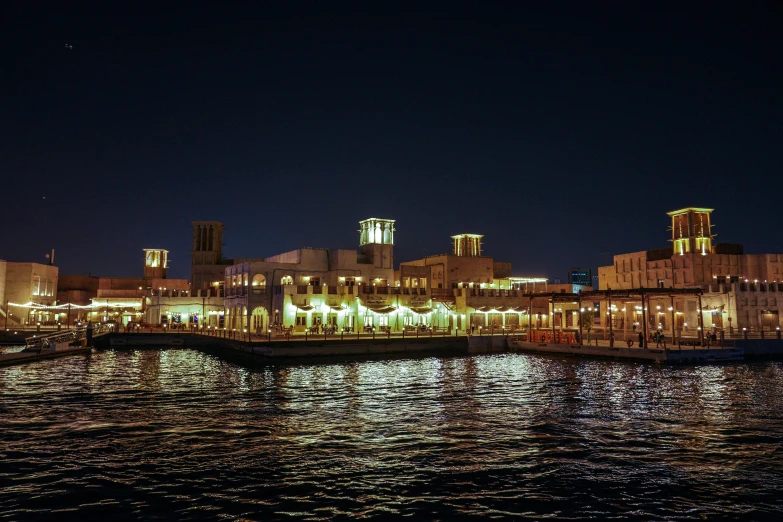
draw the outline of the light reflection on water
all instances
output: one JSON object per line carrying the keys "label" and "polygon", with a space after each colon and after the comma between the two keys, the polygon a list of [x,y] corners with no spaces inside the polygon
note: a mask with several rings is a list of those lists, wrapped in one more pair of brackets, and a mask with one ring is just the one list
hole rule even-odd
{"label": "light reflection on water", "polygon": [[126,352],[108,351],[0,369],[0,512],[9,518],[37,520],[105,516],[140,519],[285,518],[327,519],[410,515],[418,519],[451,519],[470,515],[514,519],[555,519],[604,518],[686,520],[725,518],[773,520],[781,508],[783,366],[778,362],[685,368],[513,355],[378,361],[274,367],[243,367],[190,350],[141,350]]}

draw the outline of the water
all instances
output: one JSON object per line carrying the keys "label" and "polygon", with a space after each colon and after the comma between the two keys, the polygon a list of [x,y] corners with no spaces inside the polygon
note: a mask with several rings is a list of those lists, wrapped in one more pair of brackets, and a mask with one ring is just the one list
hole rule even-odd
{"label": "water", "polygon": [[248,519],[253,520],[327,520],[353,518],[452,520],[474,516],[513,520],[726,520],[778,520],[783,506],[783,364],[777,362],[681,368],[518,355],[379,361],[251,369],[191,350],[108,351],[0,369],[0,516],[7,520],[152,520]]}

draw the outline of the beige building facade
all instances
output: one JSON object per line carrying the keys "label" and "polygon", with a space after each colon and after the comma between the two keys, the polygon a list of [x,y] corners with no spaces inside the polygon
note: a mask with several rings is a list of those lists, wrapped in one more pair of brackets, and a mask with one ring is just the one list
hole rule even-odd
{"label": "beige building facade", "polygon": [[[613,265],[598,268],[599,290],[617,290],[641,288],[700,288],[704,292],[700,304],[695,297],[681,297],[652,305],[649,326],[691,335],[698,333],[698,328],[734,333],[738,331],[765,332],[777,331],[781,326],[780,313],[783,296],[783,254],[745,254],[742,246],[737,244],[713,244],[711,217],[712,209],[692,207],[669,212],[672,247],[615,255]],[[640,303],[634,306],[635,312],[640,310]]]}
{"label": "beige building facade", "polygon": [[430,271],[406,272],[405,285],[395,280],[394,261],[394,220],[371,218],[360,222],[359,251],[343,249],[303,248],[258,260],[242,260],[225,269],[225,284],[226,328],[264,334],[271,328],[292,328],[295,333],[333,331],[337,332],[400,331],[407,326],[424,323],[431,308],[431,299],[426,282]]}
{"label": "beige building facade", "polygon": [[532,323],[533,328],[575,327],[579,325],[573,320],[578,308],[578,303],[551,305],[548,298],[537,294],[568,293],[590,288],[577,285],[550,285],[546,278],[513,276],[512,263],[496,261],[483,253],[482,234],[465,233],[452,236],[452,253],[428,256],[423,259],[401,262],[400,273],[407,267],[425,267],[431,269],[430,286],[433,313],[430,318],[433,325],[453,331],[472,330],[475,335],[486,329],[493,331],[512,331],[529,327]]}
{"label": "beige building facade", "polygon": [[[154,314],[147,314],[147,306],[151,297],[164,295],[168,297],[189,297],[191,293],[189,280],[183,279],[171,279],[167,278],[168,258],[168,251],[163,249],[149,249],[144,249],[143,277],[100,277],[96,276],[68,275],[59,278],[57,290],[57,300],[62,323],[68,325],[86,321],[98,323],[112,321],[123,325],[147,322]],[[159,318],[149,324],[159,324]]]}
{"label": "beige building facade", "polygon": [[2,286],[3,319],[9,328],[42,325],[55,325],[60,318],[57,310],[50,308],[56,305],[59,270],[55,265],[27,262],[14,262],[0,261],[0,273],[3,281]]}

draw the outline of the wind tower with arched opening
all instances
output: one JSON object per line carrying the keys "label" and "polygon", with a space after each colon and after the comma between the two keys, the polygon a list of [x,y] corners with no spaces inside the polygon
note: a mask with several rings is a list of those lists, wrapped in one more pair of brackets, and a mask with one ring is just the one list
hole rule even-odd
{"label": "wind tower with arched opening", "polygon": [[394,257],[393,253],[395,228],[394,227],[395,220],[374,218],[370,218],[360,222],[360,252],[367,263],[371,264],[376,268],[393,269]]}

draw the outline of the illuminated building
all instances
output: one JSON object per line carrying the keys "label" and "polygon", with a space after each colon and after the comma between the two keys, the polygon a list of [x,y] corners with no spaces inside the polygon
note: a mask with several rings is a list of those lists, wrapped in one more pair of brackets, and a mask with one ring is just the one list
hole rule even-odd
{"label": "illuminated building", "polygon": [[58,267],[53,266],[53,252],[49,264],[43,264],[31,262],[9,262],[0,260],[0,300],[2,304],[0,311],[4,326],[31,326],[40,324],[56,324],[59,317],[57,311],[46,307],[56,305],[57,288],[59,273]]}
{"label": "illuminated building", "polygon": [[171,279],[167,278],[168,260],[168,251],[163,249],[144,249],[143,277],[107,277],[72,275],[66,275],[59,278],[57,289],[57,300],[61,305],[69,303],[73,306],[66,311],[60,308],[59,313],[68,317],[61,319],[64,324],[88,320],[95,322],[115,321],[122,324],[147,322],[153,324],[159,324],[166,313],[160,315],[158,307],[149,308],[153,301],[158,305],[162,300],[187,297],[191,301],[189,281],[182,279]]}
{"label": "illuminated building", "polygon": [[394,220],[371,218],[360,222],[360,251],[342,249],[304,248],[261,259],[242,260],[225,269],[225,298],[228,328],[265,332],[271,325],[293,327],[295,332],[303,332],[317,326],[321,332],[324,325],[332,325],[339,331],[351,331],[386,328],[396,331],[403,327],[398,318],[402,310],[423,309],[430,306],[430,299],[426,288],[400,288],[394,285]]}
{"label": "illuminated building", "polygon": [[552,316],[556,326],[560,326],[562,315],[566,315],[566,326],[576,326],[571,324],[572,314],[566,310],[551,310],[547,299],[531,299],[524,294],[540,292],[573,292],[583,288],[577,285],[549,285],[546,278],[512,276],[512,263],[496,261],[491,257],[482,254],[482,235],[465,233],[452,236],[452,253],[427,256],[423,259],[401,262],[399,276],[405,282],[405,271],[413,267],[425,267],[431,271],[427,279],[430,283],[433,304],[432,313],[428,319],[432,325],[451,331],[469,329],[469,327],[513,330],[530,324],[530,310],[534,316],[533,324],[540,328],[549,328]]}
{"label": "illuminated building", "polygon": [[615,255],[613,265],[599,268],[599,289],[664,288],[703,288],[700,318],[699,303],[693,298],[676,298],[673,302],[651,303],[650,327],[693,335],[701,325],[707,330],[764,329],[770,332],[780,327],[780,308],[783,297],[783,254],[746,254],[740,244],[713,243],[711,216],[713,209],[692,207],[669,212],[672,245],[665,248]]}

